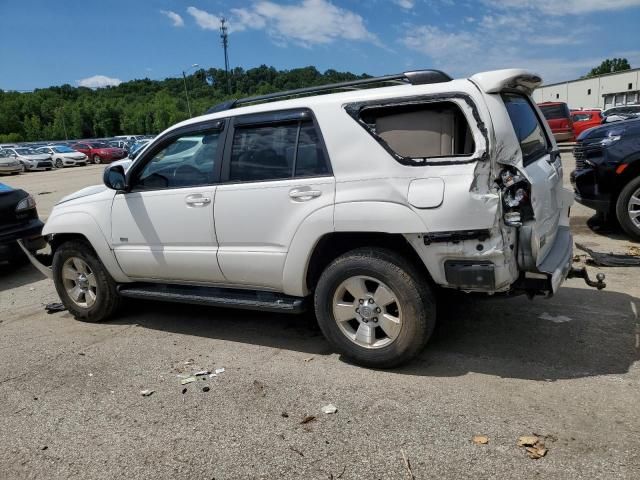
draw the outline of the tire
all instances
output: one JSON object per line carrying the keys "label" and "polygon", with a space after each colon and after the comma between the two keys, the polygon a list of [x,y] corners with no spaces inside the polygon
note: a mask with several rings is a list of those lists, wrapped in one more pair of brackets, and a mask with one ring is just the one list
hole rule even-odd
{"label": "tire", "polygon": [[64,167],[64,163],[61,158],[57,158],[54,163],[56,168],[62,168]]}
{"label": "tire", "polygon": [[[364,248],[351,251],[334,260],[323,272],[318,282],[315,293],[315,308],[319,326],[327,339],[339,352],[359,365],[376,368],[392,368],[411,360],[424,348],[434,330],[436,319],[436,305],[432,291],[426,280],[405,258],[389,250],[374,248]],[[355,317],[339,322],[336,318],[336,314],[342,318]],[[389,318],[399,319],[399,322],[390,322]],[[370,307],[362,314],[363,307]],[[395,300],[389,303],[391,296]],[[354,313],[357,307],[360,313]],[[362,329],[365,335],[360,335]]]}
{"label": "tire", "polygon": [[100,156],[99,155],[95,155],[94,154],[93,159],[94,164],[101,164],[102,162],[102,160]]}
{"label": "tire", "polygon": [[25,165],[21,163],[21,168],[19,173],[21,173],[21,174],[26,172],[26,168]]}
{"label": "tire", "polygon": [[[55,252],[52,265],[54,283],[58,294],[63,304],[76,319],[89,322],[100,322],[107,319],[114,314],[120,305],[121,299],[117,291],[117,285],[93,250],[87,243],[80,241],[69,241],[59,246]],[[85,292],[74,300],[69,290],[75,283],[75,288],[86,287]],[[80,277],[70,281],[73,272],[85,274],[84,283]],[[93,295],[89,294],[90,289]]]}
{"label": "tire", "polygon": [[[640,177],[632,180],[623,188],[618,197],[616,204],[616,216],[620,225],[627,234],[636,240],[640,240]],[[638,212],[632,216],[629,211]]]}

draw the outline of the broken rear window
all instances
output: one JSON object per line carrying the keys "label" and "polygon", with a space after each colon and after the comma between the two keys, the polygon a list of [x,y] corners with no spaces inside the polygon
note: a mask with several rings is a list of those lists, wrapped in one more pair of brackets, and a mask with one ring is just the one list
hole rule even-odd
{"label": "broken rear window", "polygon": [[398,105],[366,108],[360,112],[360,119],[366,126],[386,148],[402,158],[419,159],[460,156],[471,156],[475,151],[475,143],[467,120],[457,104],[450,102],[434,102],[431,103]]}

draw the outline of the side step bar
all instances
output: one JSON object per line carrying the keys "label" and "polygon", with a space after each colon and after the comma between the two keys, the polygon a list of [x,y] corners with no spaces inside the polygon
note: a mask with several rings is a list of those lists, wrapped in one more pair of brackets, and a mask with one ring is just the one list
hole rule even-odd
{"label": "side step bar", "polygon": [[152,300],[231,308],[286,313],[300,313],[305,311],[306,307],[304,298],[295,297],[269,292],[209,287],[137,283],[120,285],[118,289],[121,296],[135,299]]}

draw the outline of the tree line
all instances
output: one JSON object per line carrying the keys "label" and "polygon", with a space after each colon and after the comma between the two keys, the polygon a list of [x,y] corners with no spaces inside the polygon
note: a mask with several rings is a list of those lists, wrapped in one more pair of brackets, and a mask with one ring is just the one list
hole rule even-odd
{"label": "tree line", "polygon": [[[189,117],[183,78],[168,78],[163,80],[142,79],[122,83],[117,86],[94,89],[64,85],[40,89],[26,93],[0,90],[0,143],[108,137],[124,134],[155,134]],[[194,116],[201,115],[214,105],[230,99],[265,94],[285,90],[359,79],[368,76],[330,70],[321,73],[314,66],[290,70],[279,70],[263,65],[252,69],[236,68],[229,72],[230,95],[227,91],[227,79],[224,69],[201,69],[186,77],[190,104]]]}

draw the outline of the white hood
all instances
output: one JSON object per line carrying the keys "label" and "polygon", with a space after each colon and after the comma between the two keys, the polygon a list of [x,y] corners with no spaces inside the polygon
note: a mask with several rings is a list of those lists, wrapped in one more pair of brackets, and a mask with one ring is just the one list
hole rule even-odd
{"label": "white hood", "polygon": [[59,201],[56,205],[76,199],[104,192],[108,188],[104,185],[93,185],[95,186],[90,186],[82,189],[64,197]]}

